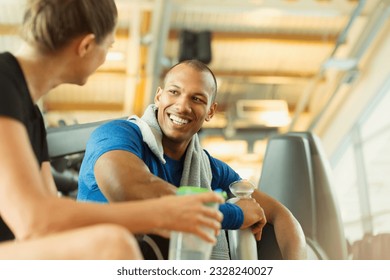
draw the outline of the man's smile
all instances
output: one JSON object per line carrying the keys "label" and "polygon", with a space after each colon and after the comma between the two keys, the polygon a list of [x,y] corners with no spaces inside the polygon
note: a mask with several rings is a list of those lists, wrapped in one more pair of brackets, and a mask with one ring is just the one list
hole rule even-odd
{"label": "man's smile", "polygon": [[168,117],[171,119],[174,124],[179,125],[184,125],[188,123],[190,121],[185,119],[184,119],[178,116],[172,114],[168,114]]}

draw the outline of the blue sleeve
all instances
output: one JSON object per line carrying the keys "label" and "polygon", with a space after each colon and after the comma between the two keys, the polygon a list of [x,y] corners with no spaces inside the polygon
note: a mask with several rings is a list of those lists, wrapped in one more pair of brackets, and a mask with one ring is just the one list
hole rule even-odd
{"label": "blue sleeve", "polygon": [[[217,159],[212,157],[207,151],[205,151],[209,158],[213,176],[211,186],[213,190],[217,189],[221,189],[226,192],[230,197],[231,193],[229,189],[229,185],[234,182],[241,179],[238,173],[235,172],[230,166],[223,162]],[[242,209],[236,205],[227,203],[221,205],[219,209],[223,214],[222,229],[238,229],[241,227],[244,220],[244,217]]]}
{"label": "blue sleeve", "polygon": [[234,204],[229,203],[225,203],[225,204],[220,205],[219,209],[223,214],[224,217],[221,225],[222,229],[239,229],[242,225],[244,220],[244,216],[243,212],[241,208]]}
{"label": "blue sleeve", "polygon": [[80,168],[78,184],[78,191],[77,200],[107,202],[107,200],[101,192],[97,184],[94,172],[94,167],[98,158],[108,151],[117,150],[122,150],[131,152],[141,158],[144,151],[143,150],[143,141],[138,126],[126,120],[115,120],[104,124],[94,130],[89,139],[86,148],[85,154]]}
{"label": "blue sleeve", "polygon": [[114,120],[99,127],[93,132],[87,144],[85,157],[89,160],[89,164],[94,166],[98,158],[106,152],[114,150],[122,150],[131,152],[141,158],[142,157],[143,149],[142,142],[143,144],[142,136],[137,126],[129,121],[123,120]]}
{"label": "blue sleeve", "polygon": [[227,193],[230,197],[231,193],[229,187],[230,184],[236,181],[241,179],[241,178],[238,173],[237,173],[227,164],[223,162],[222,161],[212,157],[207,151],[205,151],[209,158],[212,171],[212,178],[211,187],[213,190],[217,189],[221,189]]}

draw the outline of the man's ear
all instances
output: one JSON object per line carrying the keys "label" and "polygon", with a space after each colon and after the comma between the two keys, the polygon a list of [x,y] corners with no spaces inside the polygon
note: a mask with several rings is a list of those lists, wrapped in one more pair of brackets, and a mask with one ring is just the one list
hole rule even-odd
{"label": "man's ear", "polygon": [[93,47],[96,42],[95,41],[95,35],[91,33],[84,36],[79,43],[77,50],[80,57],[84,57]]}
{"label": "man's ear", "polygon": [[214,115],[216,111],[218,103],[217,105],[217,103],[213,103],[210,107],[209,111],[205,119],[205,121],[210,121],[211,119]]}
{"label": "man's ear", "polygon": [[163,89],[160,87],[158,87],[156,91],[156,93],[154,98],[154,102],[156,106],[157,108],[158,106],[162,92],[163,92]]}

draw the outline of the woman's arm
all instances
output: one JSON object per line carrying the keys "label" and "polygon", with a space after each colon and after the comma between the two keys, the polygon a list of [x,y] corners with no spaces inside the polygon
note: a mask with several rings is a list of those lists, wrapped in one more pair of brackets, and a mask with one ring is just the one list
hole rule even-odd
{"label": "woman's arm", "polygon": [[52,194],[53,195],[57,196],[57,188],[51,171],[51,167],[50,162],[43,162],[41,166],[41,175],[43,179],[45,187],[47,188],[48,192]]}
{"label": "woman's arm", "polygon": [[121,225],[134,233],[144,233],[159,229],[177,230],[195,233],[207,240],[214,241],[214,237],[210,237],[201,227],[206,226],[211,227],[218,232],[222,216],[220,212],[204,205],[208,202],[215,202],[222,203],[223,199],[218,195],[212,192],[195,196],[181,197],[171,196],[150,200],[107,204],[79,203],[71,199],[57,197],[52,195],[46,186],[39,167],[31,148],[26,131],[23,125],[17,121],[9,118],[0,117],[0,153],[2,157],[0,164],[0,213],[2,217],[14,233],[17,239],[27,239],[65,230],[103,223],[112,223]]}
{"label": "woman's arm", "polygon": [[31,235],[30,229],[35,222],[36,216],[31,210],[36,203],[50,196],[50,194],[44,184],[38,163],[33,153],[25,127],[20,122],[10,118],[4,117],[0,117],[0,153],[2,156],[0,163],[0,210],[1,216],[15,234],[17,238],[25,238]]}

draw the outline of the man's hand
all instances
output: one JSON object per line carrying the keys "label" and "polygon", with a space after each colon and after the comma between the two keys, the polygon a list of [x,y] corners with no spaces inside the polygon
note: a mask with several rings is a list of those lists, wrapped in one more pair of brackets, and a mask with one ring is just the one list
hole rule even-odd
{"label": "man's hand", "polygon": [[261,236],[262,230],[267,221],[263,208],[259,204],[256,200],[252,198],[242,199],[238,200],[235,204],[240,207],[243,211],[244,215],[244,221],[241,229],[249,228],[250,227],[252,231],[255,236],[256,240],[260,240]]}

